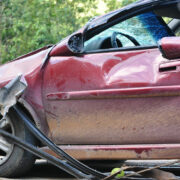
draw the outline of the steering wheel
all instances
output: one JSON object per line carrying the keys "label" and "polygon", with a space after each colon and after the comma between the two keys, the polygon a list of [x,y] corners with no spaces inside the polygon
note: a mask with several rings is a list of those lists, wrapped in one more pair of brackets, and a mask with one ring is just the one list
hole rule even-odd
{"label": "steering wheel", "polygon": [[118,41],[121,41],[116,37],[119,35],[120,35],[124,36],[128,39],[136,46],[140,46],[139,42],[133,37],[129,35],[119,32],[113,32],[112,36],[111,37],[111,44],[113,48],[117,48],[121,47],[117,44],[119,44]]}

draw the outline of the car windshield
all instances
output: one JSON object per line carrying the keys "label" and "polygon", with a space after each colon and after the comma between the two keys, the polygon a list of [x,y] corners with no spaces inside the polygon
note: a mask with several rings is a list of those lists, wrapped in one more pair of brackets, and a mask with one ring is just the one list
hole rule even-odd
{"label": "car windshield", "polygon": [[[110,42],[108,46],[107,43],[107,39],[112,37],[113,33],[119,33],[117,37],[118,41],[120,41],[123,48],[124,47],[128,47],[135,46],[135,45],[131,40],[132,38],[137,41],[140,46],[151,46],[156,45],[158,41],[164,37],[174,36],[174,35],[164,22],[161,17],[157,16],[156,14],[152,12],[147,12],[149,13],[144,13],[142,14],[126,20],[115,25],[107,29],[100,33],[100,34],[96,35],[87,41],[85,43],[85,47],[86,49],[90,48],[92,51],[93,49],[91,45],[96,43],[95,47],[94,45],[94,50],[97,49],[106,49],[102,47],[111,48]],[[106,40],[106,46],[102,45],[104,44]],[[127,38],[127,36],[131,37],[131,38]]]}

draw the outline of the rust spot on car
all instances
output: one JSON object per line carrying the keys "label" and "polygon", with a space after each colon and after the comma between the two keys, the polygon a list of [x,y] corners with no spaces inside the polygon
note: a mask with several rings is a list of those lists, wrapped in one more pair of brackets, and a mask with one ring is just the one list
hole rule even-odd
{"label": "rust spot on car", "polygon": [[150,151],[152,151],[152,148],[146,148],[140,149],[138,148],[134,150],[136,153],[140,155],[141,154],[144,152],[147,153]]}

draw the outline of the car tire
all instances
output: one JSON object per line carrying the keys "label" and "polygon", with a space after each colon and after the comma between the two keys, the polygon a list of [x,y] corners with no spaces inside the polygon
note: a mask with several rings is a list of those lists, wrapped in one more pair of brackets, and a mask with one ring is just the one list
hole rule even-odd
{"label": "car tire", "polygon": [[[0,136],[0,177],[18,177],[23,175],[33,167],[35,160],[35,156],[28,152],[22,149],[15,145],[10,144],[7,140]],[[4,121],[0,123],[2,129],[18,137],[24,141],[33,145],[36,145],[36,141],[32,134],[29,131],[25,126],[25,125],[18,117],[15,113],[10,110],[7,117]]]}

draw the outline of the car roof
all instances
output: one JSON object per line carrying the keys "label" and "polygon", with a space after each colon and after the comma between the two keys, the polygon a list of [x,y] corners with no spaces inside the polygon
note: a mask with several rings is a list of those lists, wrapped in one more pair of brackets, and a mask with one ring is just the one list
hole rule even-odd
{"label": "car roof", "polygon": [[87,26],[87,30],[90,30],[102,25],[108,22],[115,17],[119,15],[119,16],[125,12],[128,12],[126,13],[133,11],[145,8],[149,8],[150,7],[152,8],[160,5],[169,4],[179,3],[180,1],[180,0],[140,0],[126,6],[122,8],[111,12],[102,16],[95,18],[89,22],[88,22]]}

